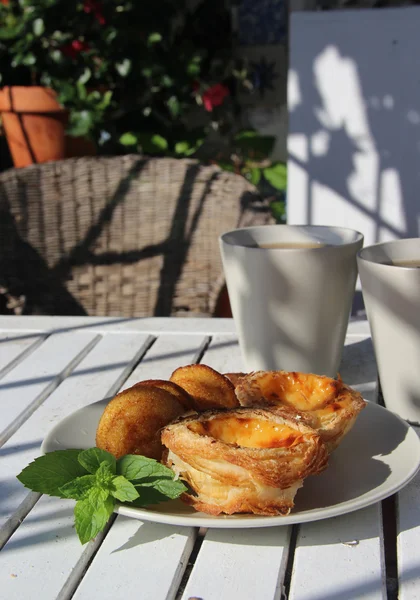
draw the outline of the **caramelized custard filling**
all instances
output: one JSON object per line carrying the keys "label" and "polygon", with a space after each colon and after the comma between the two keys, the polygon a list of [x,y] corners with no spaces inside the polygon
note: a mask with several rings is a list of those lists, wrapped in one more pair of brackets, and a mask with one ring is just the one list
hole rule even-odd
{"label": "caramelized custard filling", "polygon": [[286,375],[282,374],[278,376],[268,373],[260,377],[258,381],[258,385],[261,391],[261,395],[267,400],[275,404],[282,404],[303,411],[309,411],[319,409],[327,402],[336,395],[342,383],[328,378],[324,379],[308,374],[304,379],[300,378],[298,373],[291,372]]}
{"label": "caramelized custard filling", "polygon": [[302,434],[298,431],[286,425],[271,422],[263,419],[251,418],[225,417],[217,417],[207,421],[197,421],[188,425],[189,429],[195,433],[205,436],[209,436],[222,442],[249,448],[273,448],[290,447],[298,443],[302,439]]}
{"label": "caramelized custard filling", "polygon": [[337,412],[347,408],[351,403],[351,398],[347,397],[339,398],[335,401],[322,408],[313,412],[319,417],[321,417],[325,415],[329,415]]}

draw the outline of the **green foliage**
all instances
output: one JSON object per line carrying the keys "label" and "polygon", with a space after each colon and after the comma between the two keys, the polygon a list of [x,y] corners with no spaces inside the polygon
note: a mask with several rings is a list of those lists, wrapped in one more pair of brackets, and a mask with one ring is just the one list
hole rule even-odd
{"label": "green foliage", "polygon": [[270,157],[274,144],[275,138],[271,136],[264,136],[253,130],[245,130],[237,133],[233,138],[230,146],[221,153],[216,161],[222,169],[240,174],[257,187],[264,198],[269,198],[271,210],[276,222],[285,223],[285,198],[287,186],[287,168],[285,164],[278,162],[273,162]]}
{"label": "green foliage", "polygon": [[[223,0],[198,3],[192,10],[186,0],[155,0],[151,3],[128,0],[10,0],[7,5],[0,3],[0,73],[2,85],[46,85],[58,92],[60,101],[69,111],[69,134],[89,136],[100,144],[107,139],[105,151],[120,152],[137,149],[145,152],[178,156],[191,155],[198,146],[188,140],[191,113],[198,125],[200,140],[221,119],[233,114],[237,104],[235,83],[237,79],[231,44],[230,11]],[[210,112],[204,108],[203,97],[212,86],[221,83],[229,90],[222,107],[216,104]]]}
{"label": "green foliage", "polygon": [[175,478],[174,472],[156,460],[137,455],[125,455],[117,461],[113,455],[101,449],[95,447],[85,450],[62,450],[49,453],[37,458],[24,469],[17,477],[26,487],[34,491],[54,496],[77,500],[74,511],[76,531],[83,545],[104,529],[114,509],[116,501],[132,503],[136,506],[144,506],[177,498],[187,489],[183,483]]}
{"label": "green foliage", "polygon": [[276,189],[282,191],[286,191],[287,181],[287,167],[283,164],[277,163],[263,169],[264,176],[269,183]]}
{"label": "green foliage", "polygon": [[285,200],[281,200],[274,200],[271,204],[270,206],[272,214],[276,221],[276,222],[281,224],[286,222]]}
{"label": "green foliage", "polygon": [[[137,152],[152,155],[182,157],[197,156],[202,160],[216,162],[223,168],[241,174],[277,203],[276,216],[280,221],[284,218],[284,193],[286,186],[286,166],[270,161],[275,139],[248,129],[241,131],[239,127],[241,108],[238,94],[252,92],[253,84],[246,64],[234,58],[230,9],[225,0],[213,0],[194,3],[194,9],[187,0],[156,0],[152,2],[127,0],[9,0],[8,5],[0,4],[0,85],[45,85],[55,90],[62,105],[68,109],[68,134],[75,136],[90,137],[97,145],[100,153],[116,153]],[[218,137],[221,150],[212,144],[208,147],[209,132]]]}
{"label": "green foliage", "polygon": [[249,158],[258,159],[264,159],[271,153],[276,139],[272,136],[264,136],[253,130],[246,130],[238,133],[234,138],[233,143],[239,154],[245,155]]}
{"label": "green foliage", "polygon": [[61,492],[61,488],[76,478],[86,475],[87,473],[83,466],[79,463],[78,458],[80,450],[60,450],[49,454],[48,460],[44,457],[40,457],[31,463],[19,474],[18,479],[27,487],[36,492],[63,497],[67,497],[66,494]]}

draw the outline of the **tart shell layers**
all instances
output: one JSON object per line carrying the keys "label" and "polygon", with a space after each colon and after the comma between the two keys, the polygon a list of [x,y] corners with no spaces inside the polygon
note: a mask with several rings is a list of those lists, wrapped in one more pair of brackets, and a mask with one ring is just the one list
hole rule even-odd
{"label": "tart shell layers", "polygon": [[293,507],[295,494],[307,476],[321,472],[327,465],[328,453],[319,435],[314,430],[303,423],[301,418],[287,410],[277,409],[272,411],[261,408],[240,408],[226,411],[210,411],[182,418],[164,428],[162,432],[162,443],[168,449],[164,454],[164,461],[187,482],[192,490],[191,494],[184,494],[183,500],[198,510],[214,515],[240,513],[244,512],[265,515],[288,514]]}

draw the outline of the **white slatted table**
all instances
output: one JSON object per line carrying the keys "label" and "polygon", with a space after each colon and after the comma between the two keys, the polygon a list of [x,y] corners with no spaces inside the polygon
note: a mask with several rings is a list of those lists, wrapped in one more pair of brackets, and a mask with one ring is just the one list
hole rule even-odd
{"label": "white slatted table", "polygon": [[[16,478],[16,474],[40,453],[40,443],[53,425],[79,408],[111,395],[141,379],[166,378],[180,365],[200,361],[222,372],[243,370],[232,320],[224,319],[135,319],[60,317],[0,317],[0,547],[0,600],[17,600],[31,598],[75,600],[140,598],[144,599],[265,600],[288,598],[295,600],[393,599],[412,600],[420,598],[420,476],[394,498],[351,514],[298,526],[236,530],[200,530],[142,522],[117,515],[109,529],[84,547],[80,545],[73,527],[73,502],[29,493]],[[376,371],[368,327],[365,321],[350,322],[341,369],[342,378],[373,402],[376,395]]]}

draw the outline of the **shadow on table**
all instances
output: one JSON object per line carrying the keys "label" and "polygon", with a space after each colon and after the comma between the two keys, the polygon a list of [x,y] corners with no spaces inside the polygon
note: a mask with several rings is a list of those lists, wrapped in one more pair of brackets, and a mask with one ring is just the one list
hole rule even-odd
{"label": "shadow on table", "polygon": [[[363,582],[359,585],[354,585],[346,586],[343,583],[340,589],[335,588],[333,592],[329,593],[322,592],[322,594],[311,594],[309,590],[305,595],[305,600],[345,600],[371,597],[386,597],[381,595],[384,587],[383,582],[381,577],[377,577]],[[417,576],[413,575],[413,579]]]}
{"label": "shadow on table", "polygon": [[[420,510],[418,510],[418,500],[420,493],[420,473],[419,471],[412,481],[398,495],[396,499],[397,519],[397,526],[401,532],[407,531],[416,528],[420,528]],[[405,510],[405,504],[408,503],[412,507],[416,506],[417,509]],[[420,427],[416,427],[415,430],[420,438]]]}
{"label": "shadow on table", "polygon": [[[141,364],[144,365],[173,358],[180,358],[180,366],[191,363],[191,353],[196,355],[192,362],[194,362],[202,352],[206,350],[210,342],[209,336],[202,334],[196,334],[197,338],[201,335],[204,341],[195,346],[191,346],[182,350],[163,353],[149,357],[147,353],[157,338],[153,339],[153,335],[150,336],[150,342],[145,351],[141,360]],[[5,389],[18,388],[42,383],[49,384],[52,378],[49,374],[45,376],[35,377],[28,379],[21,379],[4,383],[0,383],[0,391]],[[78,377],[89,374],[96,374],[114,369],[127,367],[125,362],[117,362],[85,369],[78,368],[76,372],[70,373],[66,378]],[[237,345],[236,339],[230,341],[211,343],[211,349],[231,347]],[[186,357],[183,363],[181,359],[184,356]]]}
{"label": "shadow on table", "polygon": [[[30,442],[16,444],[14,445],[10,445],[6,447],[2,447],[0,450],[0,458],[11,455],[11,454],[15,454],[29,450],[38,449],[40,448],[42,441],[41,439]],[[0,498],[1,500],[1,493]]]}
{"label": "shadow on table", "polygon": [[17,502],[19,499],[19,495],[17,492],[17,487],[14,481],[10,479],[2,479],[0,482],[0,517],[7,516],[10,512],[10,508],[16,506],[14,498],[15,494],[17,497]]}
{"label": "shadow on table", "polygon": [[27,333],[21,334],[18,330],[14,336],[15,331],[11,330],[8,336],[0,340],[0,343],[7,343],[14,340],[20,340],[37,338],[41,335],[49,335],[59,333],[63,333],[76,330],[79,331],[94,328],[99,328],[105,325],[107,326],[125,323],[135,321],[140,321],[140,318],[115,318],[109,317],[104,319],[103,321],[99,320],[94,320],[93,322],[85,324],[80,324],[80,317],[65,317],[68,318],[74,318],[76,324],[73,326],[62,327],[58,326],[62,319],[59,317],[50,317],[52,321],[55,318],[57,325],[56,329],[55,326],[47,331],[36,331],[36,323],[33,321],[31,325],[27,327],[35,330],[33,333]]}
{"label": "shadow on table", "polygon": [[341,362],[339,372],[345,384],[354,385],[375,381],[377,377],[377,371],[372,341],[369,337],[360,341],[356,339],[353,343],[346,344],[343,349]]}
{"label": "shadow on table", "polygon": [[[29,546],[44,545],[48,542],[68,538],[75,535],[73,525],[69,524],[68,526],[60,527],[52,526],[50,530],[43,529],[40,533],[31,534],[18,537],[12,537],[2,549],[2,552],[13,552],[25,548]],[[63,518],[68,517],[70,513],[67,511],[63,511]]]}
{"label": "shadow on table", "polygon": [[[420,394],[418,390],[416,389],[411,388],[408,392],[409,399],[413,409],[419,413],[420,411]],[[413,425],[418,428],[420,427],[420,423],[419,421],[415,422],[413,419],[413,421],[409,421],[411,425]],[[420,436],[420,432],[418,431],[418,432]]]}
{"label": "shadow on table", "polygon": [[176,533],[181,533],[181,535],[184,531],[187,536],[188,534],[189,527],[177,527],[175,531],[175,527],[163,524],[158,524],[151,522],[146,522],[140,523],[139,521],[139,526],[136,532],[121,546],[112,550],[111,555],[121,551],[127,550],[146,544],[158,541],[172,536]]}
{"label": "shadow on table", "polygon": [[[386,482],[391,473],[391,468],[381,457],[385,457],[395,451],[405,439],[407,434],[406,426],[392,414],[375,405],[368,404],[359,416],[355,426],[339,447],[331,456],[329,466],[321,475],[310,477],[305,480],[303,489],[299,491],[296,500],[296,510],[302,511],[332,507],[352,501],[356,501],[366,494],[374,494]],[[349,505],[349,511],[353,506]]]}

